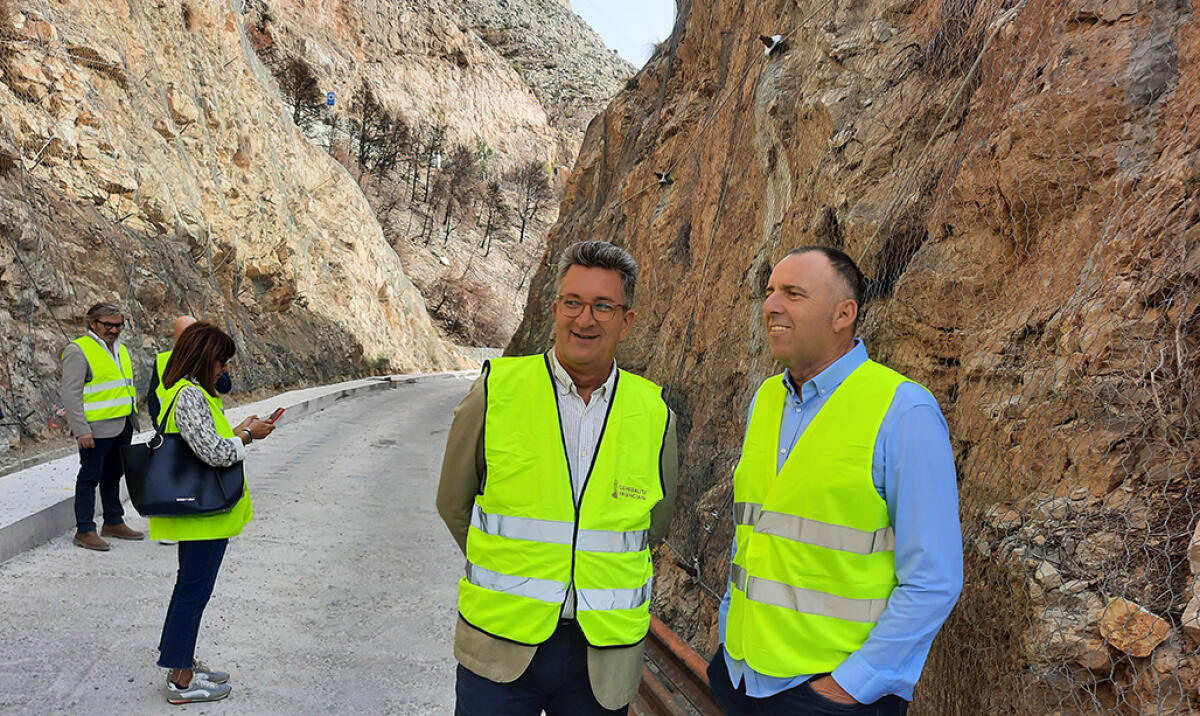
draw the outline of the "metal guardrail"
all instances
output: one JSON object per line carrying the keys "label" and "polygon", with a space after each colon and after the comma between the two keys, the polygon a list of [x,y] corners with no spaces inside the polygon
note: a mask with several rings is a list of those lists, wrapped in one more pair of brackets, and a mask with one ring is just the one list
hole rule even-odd
{"label": "metal guardrail", "polygon": [[684,714],[691,716],[720,716],[722,712],[711,696],[706,673],[707,665],[704,659],[656,617],[652,618],[645,651],[647,663],[643,670],[642,681],[629,710],[630,716],[674,716]]}

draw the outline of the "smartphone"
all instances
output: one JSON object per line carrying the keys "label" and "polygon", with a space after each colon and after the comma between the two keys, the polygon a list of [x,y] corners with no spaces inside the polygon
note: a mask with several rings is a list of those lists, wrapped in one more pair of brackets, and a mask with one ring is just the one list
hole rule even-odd
{"label": "smartphone", "polygon": [[273,425],[286,410],[283,408],[278,408],[265,420]]}

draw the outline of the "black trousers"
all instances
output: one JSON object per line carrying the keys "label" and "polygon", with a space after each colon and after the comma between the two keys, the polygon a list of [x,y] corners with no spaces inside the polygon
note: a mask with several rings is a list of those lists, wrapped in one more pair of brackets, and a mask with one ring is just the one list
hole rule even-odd
{"label": "black trousers", "polygon": [[80,468],[76,482],[75,512],[78,533],[96,532],[95,513],[95,495],[98,486],[103,510],[104,525],[118,525],[123,523],[123,510],[120,497],[120,482],[123,472],[118,447],[131,444],[132,424],[127,418],[123,431],[116,438],[94,438],[95,447],[89,449],[79,448]]}
{"label": "black trousers", "polygon": [[744,682],[734,689],[726,664],[723,644],[710,663],[707,671],[712,694],[726,716],[905,716],[909,703],[897,695],[888,695],[870,704],[844,704],[830,700],[814,690],[808,682],[769,697],[759,698],[747,696]]}
{"label": "black trousers", "polygon": [[498,683],[477,675],[461,665],[457,667],[455,716],[537,716],[544,711],[547,716],[595,716],[624,715],[628,709],[607,710],[596,701],[590,683],[587,665],[587,647],[585,638],[574,620],[563,620],[548,641],[539,645],[530,665],[518,679],[509,683]]}

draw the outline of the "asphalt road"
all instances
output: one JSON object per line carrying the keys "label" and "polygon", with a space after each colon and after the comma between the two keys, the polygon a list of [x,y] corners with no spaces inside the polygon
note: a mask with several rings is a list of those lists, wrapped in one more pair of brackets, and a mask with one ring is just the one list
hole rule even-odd
{"label": "asphalt road", "polygon": [[[434,500],[441,455],[453,408],[469,387],[470,378],[439,376],[346,400],[316,415],[279,427],[271,437],[253,445],[246,464],[256,517],[230,545],[200,631],[196,655],[211,666],[231,671],[232,695],[222,703],[168,706],[160,690],[166,673],[156,665],[156,648],[176,569],[176,548],[152,542],[112,542],[112,551],[98,554],[73,546],[71,528],[51,542],[0,564],[0,714],[160,713],[261,714],[447,714],[453,712],[455,585],[464,561],[436,513]],[[127,504],[127,519],[137,529],[147,525]]]}

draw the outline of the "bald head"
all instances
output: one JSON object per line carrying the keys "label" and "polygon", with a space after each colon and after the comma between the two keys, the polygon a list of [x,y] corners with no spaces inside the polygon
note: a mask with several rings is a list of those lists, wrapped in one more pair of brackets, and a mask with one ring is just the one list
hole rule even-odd
{"label": "bald head", "polygon": [[174,340],[177,342],[184,330],[194,323],[195,323],[197,319],[189,315],[183,315],[176,318],[174,329]]}
{"label": "bald head", "polygon": [[[809,245],[790,250],[784,258],[816,252],[823,256],[828,262],[833,271],[831,275],[831,288],[838,299],[848,298],[853,299],[860,314],[865,298],[866,280],[853,260],[844,252],[833,247],[818,245]],[[856,330],[858,320],[857,313],[853,326]]]}

